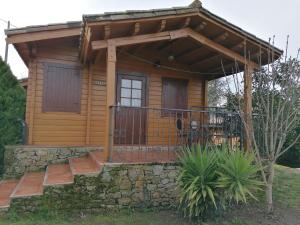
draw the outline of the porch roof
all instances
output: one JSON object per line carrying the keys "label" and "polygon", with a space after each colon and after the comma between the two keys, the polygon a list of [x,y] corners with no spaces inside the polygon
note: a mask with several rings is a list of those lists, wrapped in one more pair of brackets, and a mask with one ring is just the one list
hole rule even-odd
{"label": "porch roof", "polygon": [[[283,51],[212,13],[203,7],[200,1],[196,0],[191,5],[184,7],[176,7],[164,9],[140,10],[130,10],[123,12],[110,12],[102,14],[83,15],[83,22],[79,21],[56,24],[45,25],[6,30],[7,42],[14,44],[22,59],[27,64],[31,56],[34,45],[39,42],[54,39],[75,40],[79,40],[80,58],[83,63],[88,61],[94,63],[104,58],[107,49],[92,49],[92,42],[99,41],[114,40],[118,38],[139,38],[139,36],[169,32],[171,39],[158,40],[154,42],[146,42],[118,47],[118,51],[154,63],[164,64],[170,66],[169,62],[164,60],[170,56],[175,57],[176,66],[182,69],[188,70],[195,73],[206,74],[207,79],[213,79],[234,73],[236,68],[240,68],[239,71],[243,71],[243,63],[235,58],[247,56],[247,60],[256,64],[264,65],[270,62],[269,55],[272,50],[274,57],[272,60],[276,60],[282,55]],[[189,35],[179,38],[173,40],[171,32],[179,30],[183,30],[191,32],[199,38],[197,39]],[[217,49],[207,45],[205,41],[208,41],[221,47],[237,57],[232,57]],[[203,42],[202,37],[205,38]]]}

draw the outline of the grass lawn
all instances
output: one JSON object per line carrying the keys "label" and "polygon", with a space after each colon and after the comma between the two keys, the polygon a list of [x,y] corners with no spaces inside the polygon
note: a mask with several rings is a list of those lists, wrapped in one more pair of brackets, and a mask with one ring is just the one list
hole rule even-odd
{"label": "grass lawn", "polygon": [[[279,166],[276,167],[276,175],[274,191],[274,198],[276,203],[274,216],[266,215],[264,209],[264,203],[255,203],[229,210],[222,218],[216,218],[212,221],[207,222],[208,225],[271,225],[275,224],[282,225],[300,225],[300,171]],[[88,215],[70,214],[66,215],[49,213],[45,212],[33,215],[18,215],[10,214],[0,220],[0,225],[69,225],[73,224],[80,225],[189,225],[194,224],[187,220],[179,217],[175,212],[166,211],[152,212],[128,212],[130,211],[117,214],[103,215]]]}

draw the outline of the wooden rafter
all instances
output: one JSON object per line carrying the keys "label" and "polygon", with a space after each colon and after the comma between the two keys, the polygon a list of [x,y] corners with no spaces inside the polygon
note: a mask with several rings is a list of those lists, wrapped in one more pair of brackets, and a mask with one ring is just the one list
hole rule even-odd
{"label": "wooden rafter", "polygon": [[143,35],[138,35],[130,37],[115,38],[113,39],[97,41],[93,41],[92,44],[92,48],[93,50],[97,50],[105,48],[107,48],[108,44],[108,40],[109,41],[117,46],[121,46],[137,44],[153,42],[165,40],[171,40],[184,37],[188,36],[184,29],[180,29],[182,30],[169,31],[156,33]]}
{"label": "wooden rafter", "polygon": [[83,39],[84,39],[83,43],[83,47],[80,55],[80,60],[85,64],[87,60],[87,56],[89,48],[89,45],[91,37],[91,31],[90,27],[87,27],[84,33],[85,34]]}
{"label": "wooden rafter", "polygon": [[191,21],[191,17],[189,17],[185,18],[185,19],[181,27],[181,28],[185,28],[189,26]]}
{"label": "wooden rafter", "polygon": [[[201,45],[203,46],[197,47],[199,48],[194,48],[190,51],[185,52],[185,53],[178,56],[177,56],[178,58],[188,56],[186,55],[192,54],[196,52],[200,51],[206,46]],[[219,35],[212,40],[215,42],[221,42],[219,41],[224,40],[228,37],[228,33],[224,32],[226,33],[223,33]],[[198,60],[195,61],[190,64],[191,65],[198,61]]]}
{"label": "wooden rafter", "polygon": [[205,59],[199,60],[191,64],[188,64],[192,66],[197,65],[205,65],[205,64],[217,59],[221,56],[223,55],[222,54],[218,54],[208,57],[203,58]]}
{"label": "wooden rafter", "polygon": [[106,40],[110,38],[111,32],[111,27],[109,25],[105,25],[107,26],[104,26],[104,39]]}
{"label": "wooden rafter", "polygon": [[207,24],[204,20],[203,22],[202,22],[195,27],[194,30],[198,32],[206,28]]}
{"label": "wooden rafter", "polygon": [[[157,47],[157,50],[161,51],[168,48],[170,46],[174,44],[174,42],[178,41],[177,40],[173,40],[167,43],[162,44]],[[191,17],[186,17],[188,18],[185,18],[183,22],[178,29],[182,29],[187,27],[189,26],[191,21]]]}
{"label": "wooden rafter", "polygon": [[248,64],[253,68],[257,68],[259,67],[256,63],[252,62],[245,57],[217,43],[201,34],[196,32],[189,28],[185,28],[188,35],[189,36],[197,41],[198,41],[204,45],[208,46],[208,47],[225,55],[239,62],[244,64]]}
{"label": "wooden rafter", "polygon": [[123,46],[137,44],[147,43],[165,40],[172,40],[185,37],[190,37],[196,41],[216,51],[221,53],[226,56],[234,60],[243,64],[251,66],[253,68],[258,68],[258,65],[245,57],[237,53],[232,50],[221,45],[208,38],[201,34],[196,32],[189,28],[186,28],[178,30],[162,32],[150,34],[142,35],[138,35],[130,37],[114,38],[114,39],[95,41],[92,42],[92,50],[98,50],[102,49],[107,48],[109,44],[116,46]]}
{"label": "wooden rafter", "polygon": [[6,39],[7,43],[12,44],[29,42],[43,40],[58,38],[66,37],[79,36],[81,31],[81,28],[74,28],[70,29],[54,30],[53,30],[30,33],[27,33],[19,34],[7,37]]}
{"label": "wooden rafter", "polygon": [[167,21],[168,20],[164,19],[160,21],[160,24],[158,29],[157,32],[161,32],[165,30],[167,22]]}
{"label": "wooden rafter", "polygon": [[134,24],[134,26],[132,34],[133,36],[139,34],[141,25],[140,24],[139,22],[138,22]]}

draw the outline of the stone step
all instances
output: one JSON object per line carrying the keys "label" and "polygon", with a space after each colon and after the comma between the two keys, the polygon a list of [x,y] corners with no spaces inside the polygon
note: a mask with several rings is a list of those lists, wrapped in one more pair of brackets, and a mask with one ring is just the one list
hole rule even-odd
{"label": "stone step", "polygon": [[20,181],[14,180],[5,180],[0,182],[0,209],[3,208],[8,208],[10,204],[10,195],[12,194],[16,187],[19,182]]}
{"label": "stone step", "polygon": [[44,182],[44,186],[59,185],[72,184],[74,181],[74,177],[71,171],[70,165],[68,164],[54,164],[48,166],[47,169]]}
{"label": "stone step", "polygon": [[97,164],[101,166],[102,165],[106,162],[104,153],[101,151],[91,151],[93,152],[89,152],[89,155]]}
{"label": "stone step", "polygon": [[20,181],[16,187],[14,191],[11,195],[11,198],[25,197],[34,196],[38,196],[43,194],[43,184],[45,176],[45,172],[30,172],[32,173],[27,173],[22,177]]}
{"label": "stone step", "polygon": [[73,175],[92,175],[100,173],[101,167],[90,155],[86,156],[77,158],[73,158],[69,160],[70,167]]}

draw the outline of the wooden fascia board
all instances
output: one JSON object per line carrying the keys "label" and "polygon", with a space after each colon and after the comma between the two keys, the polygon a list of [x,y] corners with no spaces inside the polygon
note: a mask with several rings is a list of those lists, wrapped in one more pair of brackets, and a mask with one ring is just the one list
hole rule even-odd
{"label": "wooden fascia board", "polygon": [[197,12],[193,12],[178,15],[180,14],[173,15],[161,16],[145,18],[127,19],[116,20],[102,21],[90,22],[92,21],[86,21],[86,24],[91,27],[96,26],[100,26],[114,24],[134,23],[138,22],[142,22],[157,21],[166,20],[170,19],[188,17],[197,16],[200,14]]}
{"label": "wooden fascia board", "polygon": [[184,37],[188,36],[184,29],[179,30],[162,32],[150,34],[143,35],[139,35],[128,37],[110,39],[106,40],[94,41],[92,43],[92,49],[94,50],[98,50],[103,49],[108,47],[109,43],[114,45],[118,47],[119,46],[131,45],[136,44],[146,43],[159,41],[164,40],[170,40]]}
{"label": "wooden fascia board", "polygon": [[12,44],[14,44],[28,42],[43,40],[58,38],[68,37],[75,36],[79,36],[81,31],[81,28],[70,28],[72,29],[53,30],[39,32],[29,33],[20,34],[12,35],[6,38],[7,43]]}
{"label": "wooden fascia board", "polygon": [[139,35],[128,37],[110,39],[106,40],[94,41],[92,43],[92,50],[98,50],[103,49],[108,47],[108,45],[121,46],[137,44],[153,42],[164,40],[173,40],[179,38],[188,37],[188,36],[192,38],[200,43],[209,47],[220,53],[221,53],[241,63],[250,65],[254,68],[260,68],[257,64],[249,60],[237,53],[217,43],[201,34],[196,32],[189,28],[185,28],[173,31],[169,31],[156,33],[143,35]]}
{"label": "wooden fascia board", "polygon": [[[226,30],[227,31],[236,35],[242,39],[245,39],[246,37],[246,41],[248,41],[255,45],[259,48],[262,48],[266,50],[267,52],[270,47],[271,46],[266,46],[266,44],[259,40],[256,40],[252,38],[254,37],[249,37],[245,34],[242,34],[237,31],[229,25],[227,26],[223,24],[219,21],[217,21],[214,19],[210,18],[201,12],[199,12],[198,15],[199,16],[204,19],[216,25],[221,28]],[[283,54],[277,51],[276,52],[279,56]]]}
{"label": "wooden fascia board", "polygon": [[248,64],[252,66],[254,69],[259,68],[258,64],[246,59],[246,58],[235,52],[213,41],[201,34],[196,32],[189,28],[185,28],[186,31],[189,37],[190,37],[204,45],[205,45],[215,50],[216,51],[221,53],[243,64]]}

